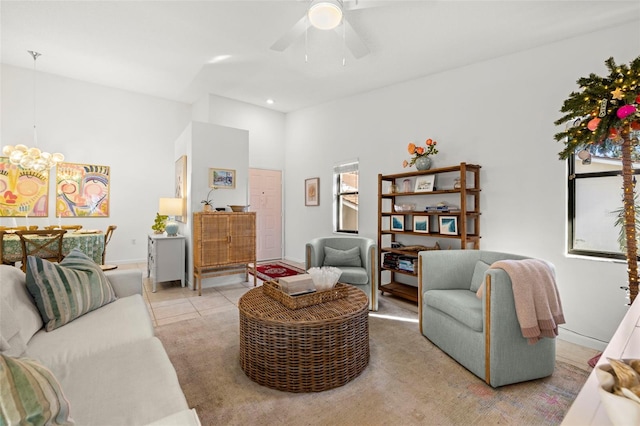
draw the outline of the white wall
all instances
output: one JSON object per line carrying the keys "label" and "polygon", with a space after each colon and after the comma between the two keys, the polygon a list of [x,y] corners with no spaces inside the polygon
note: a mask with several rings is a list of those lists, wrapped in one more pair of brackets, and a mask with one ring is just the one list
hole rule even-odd
{"label": "white wall", "polygon": [[[217,189],[212,194],[214,207],[223,207],[229,205],[246,205],[248,200],[247,194],[249,169],[248,147],[249,143],[249,133],[245,130],[215,125],[210,123],[192,122],[176,144],[185,145],[184,138],[190,135],[191,139],[186,142],[188,165],[188,178],[190,189],[187,193],[190,199],[188,208],[190,212],[202,211],[203,207],[200,201],[205,198],[210,189],[209,184],[209,168],[216,168],[235,169],[236,185],[235,189]],[[190,287],[193,289],[192,222],[190,213],[189,219],[184,227],[184,233],[188,240],[187,257],[188,270],[187,279]],[[203,288],[231,282],[238,282],[237,276],[204,279],[202,283]]]}
{"label": "white wall", "polygon": [[[173,197],[174,173],[174,142],[191,119],[190,105],[137,94],[39,72],[37,78],[37,112],[38,144],[41,149],[63,152],[67,162],[95,164],[110,166],[111,179],[110,192],[110,218],[96,218],[62,219],[62,223],[81,223],[85,228],[105,230],[110,223],[118,226],[107,249],[107,260],[114,263],[147,261],[146,240],[157,211],[159,197]],[[18,143],[33,145],[33,71],[2,64],[1,82],[2,122],[0,146]],[[54,190],[55,168],[50,175],[49,210],[50,221],[55,220]],[[30,219],[31,224],[46,225],[46,219]],[[9,223],[12,219],[2,218],[0,224]]]}
{"label": "white wall", "polygon": [[193,115],[194,120],[207,122],[223,126],[243,129],[249,131],[249,164],[251,168],[258,168],[276,170],[283,170],[284,166],[285,126],[285,114],[280,112],[215,95],[207,95],[194,104]]}
{"label": "white wall", "polygon": [[[558,131],[552,122],[560,116],[559,110],[569,93],[577,89],[576,80],[591,73],[606,74],[604,61],[611,56],[626,64],[640,52],[637,21],[630,24],[408,82],[291,113],[287,117],[285,166],[286,208],[286,258],[303,261],[305,241],[332,233],[332,166],[345,159],[360,158],[360,234],[372,238],[377,236],[377,173],[402,173],[401,161],[410,158],[405,148],[410,141],[422,142],[428,138],[437,139],[440,152],[435,158],[435,167],[465,162],[481,164],[482,249],[511,252],[548,259],[556,265],[560,290],[567,322],[560,333],[563,338],[596,347],[609,339],[625,312],[623,291],[618,288],[626,283],[625,264],[568,258],[565,254],[566,190],[565,162],[557,158],[562,146],[552,136]],[[320,177],[320,207],[304,207],[303,188],[304,178]]]}

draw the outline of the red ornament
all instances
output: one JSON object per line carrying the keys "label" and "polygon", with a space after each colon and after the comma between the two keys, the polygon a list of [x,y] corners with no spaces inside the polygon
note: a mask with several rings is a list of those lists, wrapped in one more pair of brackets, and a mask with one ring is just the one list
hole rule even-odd
{"label": "red ornament", "polygon": [[609,131],[609,137],[611,138],[615,138],[618,134],[618,132],[616,128],[611,128]]}
{"label": "red ornament", "polygon": [[589,130],[594,131],[596,130],[598,126],[601,121],[601,119],[596,117],[597,118],[594,118],[588,122],[587,127]]}
{"label": "red ornament", "polygon": [[630,123],[630,126],[632,130],[636,131],[640,130],[640,122],[636,121]]}
{"label": "red ornament", "polygon": [[640,104],[640,95],[639,93],[635,100],[635,103]]}

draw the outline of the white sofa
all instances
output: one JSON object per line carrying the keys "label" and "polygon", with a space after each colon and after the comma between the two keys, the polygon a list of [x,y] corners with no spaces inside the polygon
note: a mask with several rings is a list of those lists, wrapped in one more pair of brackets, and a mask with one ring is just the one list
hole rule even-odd
{"label": "white sofa", "polygon": [[[151,319],[142,297],[142,271],[111,271],[106,274],[117,296],[116,300],[49,332],[43,330],[43,322],[35,303],[25,284],[25,274],[17,268],[0,264],[0,339],[3,355],[31,358],[48,368],[59,382],[70,407],[70,416],[77,425],[200,425],[196,411],[189,408],[178,381],[176,373],[159,339],[155,337]],[[11,323],[18,324],[19,332],[6,331]]]}

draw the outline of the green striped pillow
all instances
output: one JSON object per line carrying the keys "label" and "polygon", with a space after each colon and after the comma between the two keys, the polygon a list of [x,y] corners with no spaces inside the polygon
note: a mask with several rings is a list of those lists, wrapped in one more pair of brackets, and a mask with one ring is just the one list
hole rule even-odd
{"label": "green striped pillow", "polygon": [[111,285],[98,264],[79,250],[73,249],[58,265],[37,257],[29,256],[27,260],[26,285],[34,299],[44,322],[46,331],[50,331],[70,322],[83,315],[115,300],[115,294]]}
{"label": "green striped pillow", "polygon": [[13,358],[0,354],[0,425],[11,425],[24,424],[33,425],[74,425],[73,421],[69,416],[69,402],[64,395],[60,385],[50,370],[34,361],[26,358]]}

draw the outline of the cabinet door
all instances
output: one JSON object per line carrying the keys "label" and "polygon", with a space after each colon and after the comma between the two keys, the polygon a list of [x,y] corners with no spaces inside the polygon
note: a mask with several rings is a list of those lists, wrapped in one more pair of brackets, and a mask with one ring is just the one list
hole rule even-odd
{"label": "cabinet door", "polygon": [[201,266],[205,267],[223,265],[229,263],[229,237],[230,233],[229,222],[229,215],[225,214],[208,214],[201,217],[202,225],[200,234],[201,254]]}
{"label": "cabinet door", "polygon": [[184,276],[184,239],[179,237],[169,238],[158,239],[155,243],[155,249],[154,256],[157,260],[155,268],[151,272],[156,281],[161,282],[175,280],[182,280]]}
{"label": "cabinet door", "polygon": [[256,251],[256,231],[255,214],[243,214],[241,215],[231,215],[230,220],[230,239],[229,254],[231,263],[243,263],[255,261]]}

